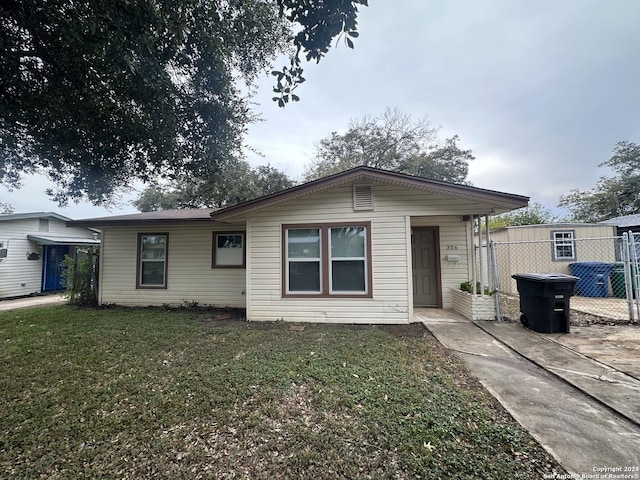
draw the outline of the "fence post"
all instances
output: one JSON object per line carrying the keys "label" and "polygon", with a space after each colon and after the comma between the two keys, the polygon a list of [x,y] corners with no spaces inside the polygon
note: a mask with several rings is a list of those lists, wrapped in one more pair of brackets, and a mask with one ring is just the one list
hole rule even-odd
{"label": "fence post", "polygon": [[[638,252],[634,233],[630,231],[628,234],[630,273],[631,282],[630,289],[631,293],[630,298],[631,305],[635,304],[637,317],[640,322],[640,303],[639,299],[640,289],[640,272],[638,272]],[[634,321],[633,316],[630,320]]]}
{"label": "fence post", "polygon": [[634,322],[633,293],[632,271],[631,264],[629,234],[625,232],[622,235],[622,259],[624,266],[624,278],[626,297],[629,313],[629,319]]}
{"label": "fence post", "polygon": [[492,239],[489,244],[489,255],[491,259],[490,262],[492,266],[490,273],[490,277],[492,277],[492,286],[494,293],[495,298],[496,312],[497,320],[501,322],[503,320],[502,318],[500,300],[500,284],[498,272],[497,258],[495,248],[495,243]]}

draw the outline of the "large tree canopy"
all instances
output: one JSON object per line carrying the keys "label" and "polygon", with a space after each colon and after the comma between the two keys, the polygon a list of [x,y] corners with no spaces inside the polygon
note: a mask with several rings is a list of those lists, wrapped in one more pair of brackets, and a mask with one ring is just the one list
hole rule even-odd
{"label": "large tree canopy", "polygon": [[535,202],[526,207],[492,217],[489,221],[489,229],[495,229],[511,226],[534,225],[553,223],[560,219],[541,204]]}
{"label": "large tree canopy", "polygon": [[282,105],[298,98],[292,91],[302,80],[301,57],[319,62],[336,36],[356,37],[357,6],[366,4],[366,0],[334,0],[318,2],[302,2],[291,0],[237,0],[215,1],[167,0],[93,0],[89,2],[71,2],[63,0],[4,0],[0,7],[0,182],[11,187],[18,187],[21,173],[46,173],[58,186],[51,194],[59,203],[86,198],[96,204],[108,202],[118,188],[130,185],[133,180],[177,179],[209,177],[238,156],[246,124],[253,119],[242,84],[250,84],[281,52],[291,52],[291,66],[274,72],[276,100]]}
{"label": "large tree canopy", "polygon": [[437,131],[426,118],[415,120],[396,109],[388,109],[379,117],[365,117],[360,120],[353,120],[344,134],[333,132],[317,144],[315,158],[305,171],[305,180],[311,180],[363,165],[457,183],[467,183],[468,161],[475,159],[470,150],[459,149],[457,135],[443,141],[438,140]]}
{"label": "large tree canopy", "polygon": [[585,191],[575,189],[560,198],[559,206],[570,209],[572,220],[582,222],[597,222],[620,216],[640,213],[640,145],[626,141],[621,141],[614,147],[612,157],[598,166],[610,167],[617,174],[612,177],[604,176],[600,178],[593,189]]}
{"label": "large tree canopy", "polygon": [[253,168],[244,160],[236,160],[228,164],[214,175],[203,179],[174,181],[167,185],[153,184],[146,188],[132,204],[141,212],[182,208],[200,208],[204,207],[219,208],[233,205],[292,187],[294,184],[285,173],[269,165],[264,165]]}

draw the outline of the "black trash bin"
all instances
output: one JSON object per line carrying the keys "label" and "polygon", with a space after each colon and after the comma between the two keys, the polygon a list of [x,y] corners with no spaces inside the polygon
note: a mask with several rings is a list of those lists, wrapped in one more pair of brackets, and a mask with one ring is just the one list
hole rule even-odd
{"label": "black trash bin", "polygon": [[515,274],[511,276],[516,280],[520,299],[521,322],[524,326],[541,333],[556,333],[560,332],[569,333],[570,329],[570,298],[574,293],[578,277],[554,273],[535,273],[531,274]]}

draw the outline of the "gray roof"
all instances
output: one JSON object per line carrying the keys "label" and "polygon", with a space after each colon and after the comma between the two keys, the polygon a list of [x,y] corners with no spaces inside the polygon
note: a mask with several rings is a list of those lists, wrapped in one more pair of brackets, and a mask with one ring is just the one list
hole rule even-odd
{"label": "gray roof", "polygon": [[529,197],[430,179],[363,166],[352,169],[289,188],[285,190],[222,209],[191,209],[165,210],[125,215],[78,220],[67,222],[67,226],[91,226],[98,227],[110,225],[134,225],[138,222],[153,223],[173,223],[181,221],[225,221],[242,214],[275,205],[281,202],[324,191],[330,188],[354,182],[365,182],[377,181],[401,187],[437,193],[465,200],[472,204],[485,202],[491,213],[500,213],[528,206]]}
{"label": "gray roof", "polygon": [[633,215],[628,215],[616,217],[607,220],[602,222],[603,223],[614,225],[618,227],[629,227],[640,226],[640,214],[631,214]]}
{"label": "gray roof", "polygon": [[134,224],[140,222],[157,222],[162,223],[166,222],[187,221],[207,221],[211,222],[211,213],[217,209],[209,208],[204,208],[200,209],[183,209],[163,210],[122,215],[76,220],[67,222],[67,226],[95,226],[125,224]]}
{"label": "gray roof", "polygon": [[60,236],[35,234],[35,235],[29,234],[27,238],[39,244],[46,245],[100,245],[100,240],[91,238],[81,237]]}
{"label": "gray roof", "polygon": [[0,221],[6,221],[28,219],[48,218],[52,218],[60,220],[65,222],[73,219],[53,212],[33,212],[31,213],[5,214],[0,214]]}

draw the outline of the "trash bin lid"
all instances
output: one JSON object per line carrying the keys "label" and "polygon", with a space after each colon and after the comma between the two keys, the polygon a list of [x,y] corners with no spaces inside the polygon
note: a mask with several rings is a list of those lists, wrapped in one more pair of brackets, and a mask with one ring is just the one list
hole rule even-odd
{"label": "trash bin lid", "polygon": [[520,279],[532,281],[543,282],[547,283],[564,282],[570,281],[573,282],[577,282],[580,278],[573,276],[564,274],[556,273],[525,273],[521,274],[515,274],[511,277],[517,280]]}
{"label": "trash bin lid", "polygon": [[611,265],[610,263],[591,261],[593,262],[578,262],[570,263],[569,266],[590,267],[610,267]]}
{"label": "trash bin lid", "polygon": [[572,274],[578,274],[582,273],[585,274],[594,273],[609,274],[613,266],[609,263],[601,262],[577,262],[575,263],[570,263],[569,266]]}

